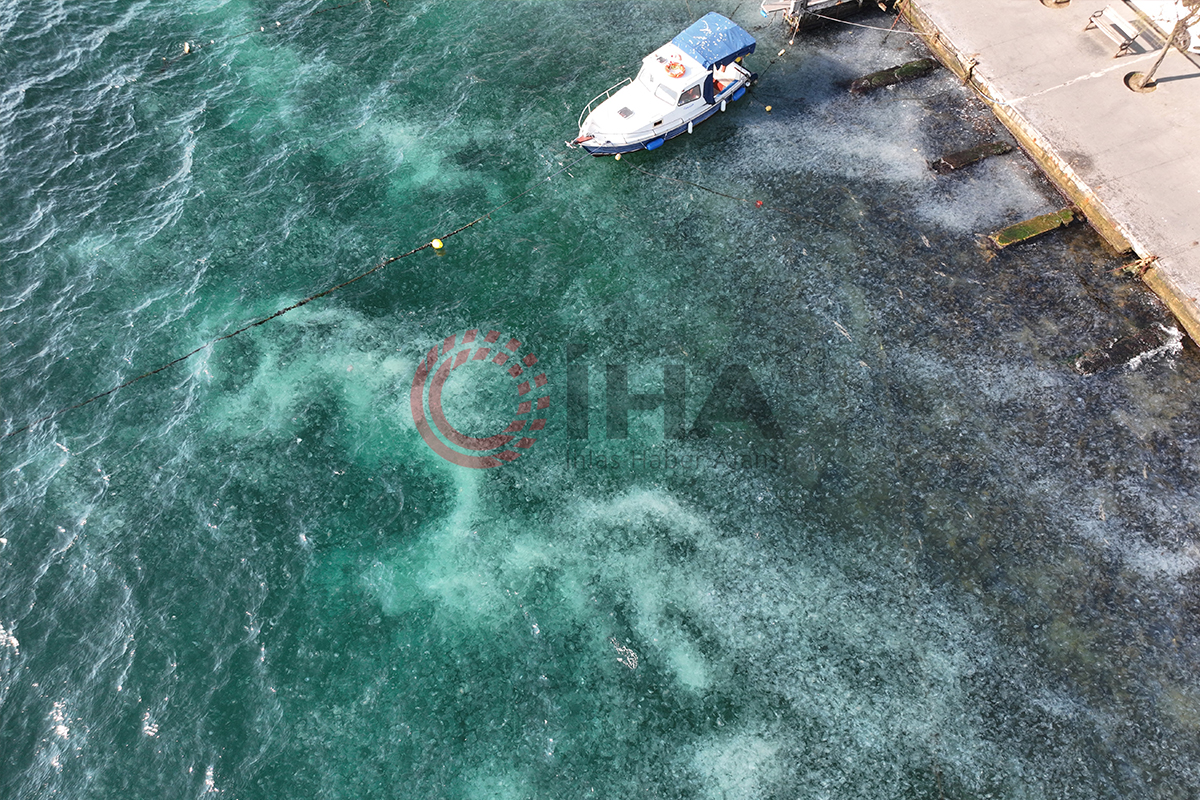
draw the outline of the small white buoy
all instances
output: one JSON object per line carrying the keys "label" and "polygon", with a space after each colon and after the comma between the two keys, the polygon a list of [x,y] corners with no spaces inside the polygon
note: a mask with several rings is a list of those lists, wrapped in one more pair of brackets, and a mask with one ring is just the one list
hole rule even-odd
{"label": "small white buoy", "polygon": [[618,161],[621,159],[621,155],[622,154],[619,153],[615,154],[615,160],[619,160]]}
{"label": "small white buoy", "polygon": [[185,55],[190,53],[190,43],[186,42],[184,42],[183,47],[183,51]]}

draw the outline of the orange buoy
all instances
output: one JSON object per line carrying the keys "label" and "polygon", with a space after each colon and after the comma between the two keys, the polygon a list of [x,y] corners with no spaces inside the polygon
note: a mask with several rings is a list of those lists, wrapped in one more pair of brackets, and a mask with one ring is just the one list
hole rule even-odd
{"label": "orange buoy", "polygon": [[665,70],[670,77],[675,78],[681,78],[685,73],[685,67],[681,62],[673,61],[666,65]]}

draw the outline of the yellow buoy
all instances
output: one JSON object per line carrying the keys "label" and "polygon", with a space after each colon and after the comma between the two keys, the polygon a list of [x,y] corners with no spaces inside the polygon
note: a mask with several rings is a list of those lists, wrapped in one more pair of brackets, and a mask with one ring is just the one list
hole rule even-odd
{"label": "yellow buoy", "polygon": [[768,105],[764,107],[766,112],[771,112],[772,108],[772,106]]}
{"label": "yellow buoy", "polygon": [[619,160],[621,159],[621,155],[622,154],[618,153],[616,154],[615,155],[615,160]]}
{"label": "yellow buoy", "polygon": [[439,250],[443,248],[443,243],[441,239],[436,238],[432,240],[431,245],[435,250]]}

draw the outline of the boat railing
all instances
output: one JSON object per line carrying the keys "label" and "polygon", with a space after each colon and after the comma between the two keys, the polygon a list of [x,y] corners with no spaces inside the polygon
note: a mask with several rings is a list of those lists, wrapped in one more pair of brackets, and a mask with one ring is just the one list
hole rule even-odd
{"label": "boat railing", "polygon": [[582,130],[583,123],[586,118],[596,106],[608,99],[615,91],[624,85],[633,81],[630,77],[627,77],[600,93],[588,103],[582,111],[578,121],[578,127]]}

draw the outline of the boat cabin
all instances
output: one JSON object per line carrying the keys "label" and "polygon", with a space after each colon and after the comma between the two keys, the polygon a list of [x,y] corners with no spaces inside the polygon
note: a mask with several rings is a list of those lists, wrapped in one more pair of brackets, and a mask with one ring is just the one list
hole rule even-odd
{"label": "boat cabin", "polygon": [[725,107],[726,101],[738,99],[755,76],[739,64],[741,57],[754,51],[756,40],[734,23],[717,13],[709,13],[643,59],[641,69],[633,80],[626,79],[595,98],[580,115],[580,136],[573,142],[596,154],[616,154],[638,149],[655,149],[667,139],[692,130],[692,126]]}

